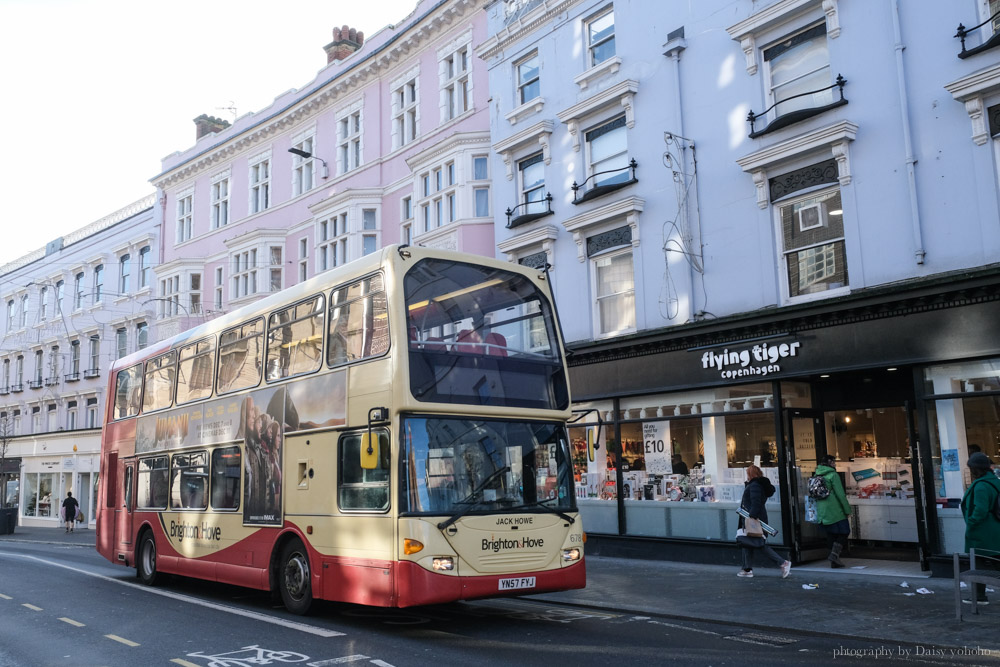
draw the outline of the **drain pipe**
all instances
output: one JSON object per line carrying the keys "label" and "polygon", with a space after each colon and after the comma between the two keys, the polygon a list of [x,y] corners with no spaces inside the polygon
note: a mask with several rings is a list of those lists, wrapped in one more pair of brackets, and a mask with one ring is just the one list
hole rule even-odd
{"label": "drain pipe", "polygon": [[911,214],[911,224],[915,253],[915,258],[918,265],[924,264],[925,252],[923,248],[921,226],[915,178],[915,167],[916,159],[913,153],[912,139],[908,111],[908,98],[905,80],[903,53],[905,47],[902,42],[900,25],[899,0],[893,0],[893,11],[892,15],[894,32],[896,64],[900,102],[901,120],[906,158],[906,164]]}

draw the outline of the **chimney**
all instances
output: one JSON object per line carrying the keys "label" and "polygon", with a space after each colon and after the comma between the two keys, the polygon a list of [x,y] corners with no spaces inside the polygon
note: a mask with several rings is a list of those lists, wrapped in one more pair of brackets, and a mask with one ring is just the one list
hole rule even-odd
{"label": "chimney", "polygon": [[230,126],[229,122],[206,114],[202,114],[193,120],[196,125],[196,141],[204,136],[222,131]]}
{"label": "chimney", "polygon": [[327,54],[327,64],[343,60],[362,47],[364,40],[364,33],[344,25],[342,28],[333,28],[333,41],[324,47]]}

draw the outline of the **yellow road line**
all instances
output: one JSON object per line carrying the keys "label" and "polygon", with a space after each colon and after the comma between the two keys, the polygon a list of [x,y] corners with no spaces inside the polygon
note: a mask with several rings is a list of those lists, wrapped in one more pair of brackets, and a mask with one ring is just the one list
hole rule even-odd
{"label": "yellow road line", "polygon": [[201,667],[201,666],[179,658],[175,658],[170,661],[171,662],[182,666],[183,667]]}
{"label": "yellow road line", "polygon": [[60,617],[59,620],[60,620],[74,626],[79,627],[84,627],[85,624],[66,617]]}
{"label": "yellow road line", "polygon": [[134,642],[113,634],[109,634],[104,636],[105,637],[129,646],[134,647],[141,645],[135,642]]}
{"label": "yellow road line", "polygon": [[0,599],[10,600],[14,599],[12,597],[4,594],[0,594]]}
{"label": "yellow road line", "polygon": [[37,611],[41,611],[44,610],[40,607],[31,604],[25,603],[21,605],[24,606],[30,609]]}

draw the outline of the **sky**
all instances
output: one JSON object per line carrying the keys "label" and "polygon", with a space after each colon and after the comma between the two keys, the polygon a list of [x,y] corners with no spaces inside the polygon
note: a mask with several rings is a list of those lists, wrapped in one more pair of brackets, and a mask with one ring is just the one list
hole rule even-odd
{"label": "sky", "polygon": [[202,113],[233,121],[235,116],[262,109],[288,89],[305,87],[327,63],[323,47],[332,41],[332,27],[347,25],[363,32],[367,39],[384,27],[401,21],[415,9],[418,0],[373,0],[357,2],[338,0],[170,0],[0,0],[0,201],[0,266],[12,261],[155,192],[149,180],[161,172],[161,158],[195,144],[194,118]]}

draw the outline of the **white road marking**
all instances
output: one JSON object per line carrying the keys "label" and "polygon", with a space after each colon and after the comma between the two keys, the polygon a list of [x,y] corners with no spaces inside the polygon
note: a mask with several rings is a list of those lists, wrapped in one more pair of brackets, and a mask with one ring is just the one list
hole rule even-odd
{"label": "white road marking", "polygon": [[171,662],[182,666],[183,667],[201,667],[201,666],[179,658],[175,658],[170,661]]}
{"label": "white road marking", "polygon": [[60,617],[59,620],[60,620],[74,626],[79,627],[85,627],[85,624],[66,617]]}
{"label": "white road marking", "polygon": [[715,636],[719,636],[721,633],[704,630],[683,625],[653,620],[649,620],[648,623],[670,627],[692,632],[705,634]]}
{"label": "white road marking", "polygon": [[41,611],[44,610],[40,607],[30,604],[27,603],[23,603],[22,606],[37,611]]}
{"label": "white road marking", "polygon": [[0,599],[10,600],[14,599],[12,597],[4,594],[0,594]]}
{"label": "white road marking", "polygon": [[327,667],[331,665],[342,664],[368,659],[368,656],[357,654],[355,655],[329,659],[307,663],[307,667]]}
{"label": "white road marking", "polygon": [[374,660],[369,661],[373,664],[377,665],[379,667],[392,667],[394,666],[381,660]]}
{"label": "white road marking", "polygon": [[131,647],[135,647],[140,646],[140,644],[113,634],[106,634],[105,637],[110,639],[121,643]]}
{"label": "white road marking", "polygon": [[129,582],[37,557],[22,554],[1,552],[0,556],[10,556],[32,560],[68,570],[149,593],[239,616],[248,618],[327,638],[345,635],[344,633],[315,626],[279,618],[252,611],[240,609],[184,595]]}

